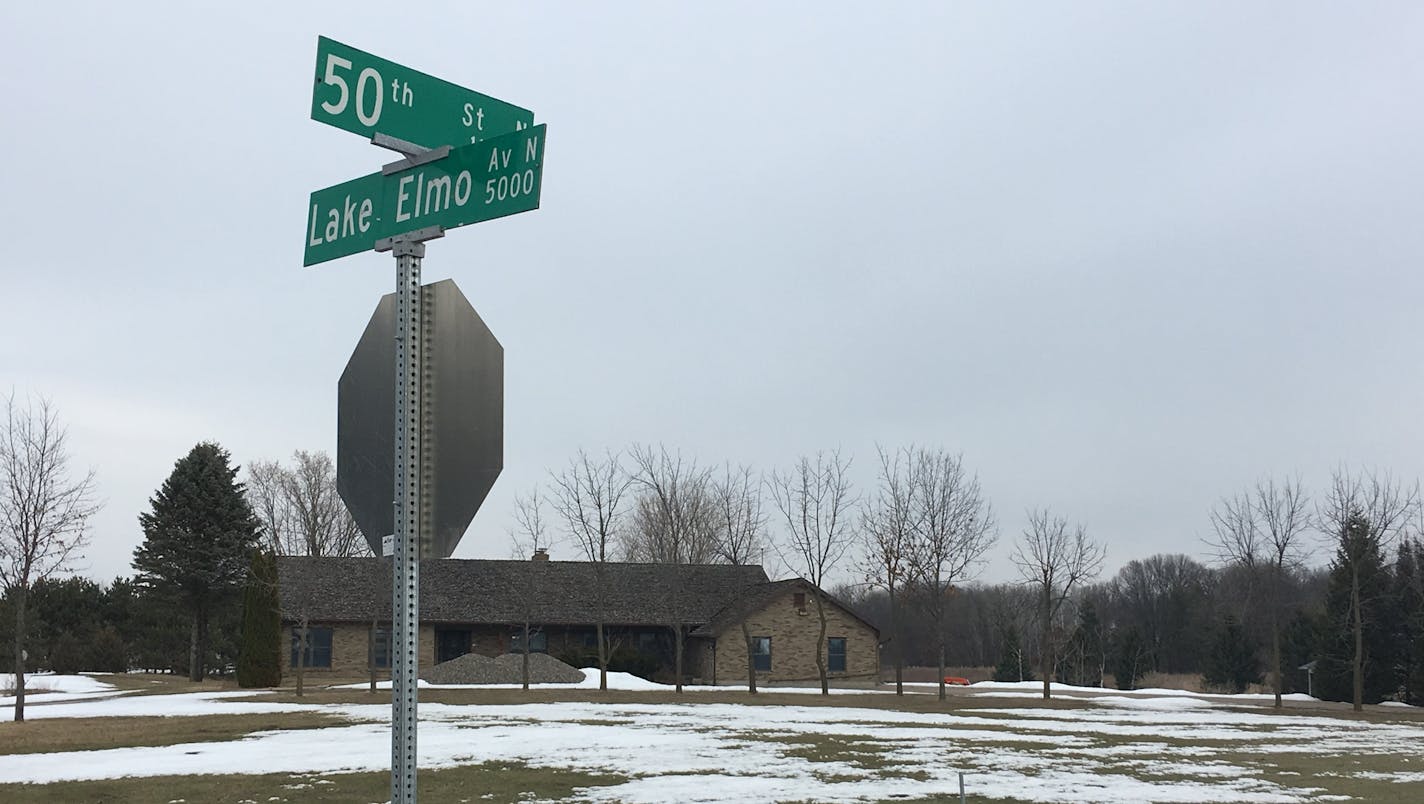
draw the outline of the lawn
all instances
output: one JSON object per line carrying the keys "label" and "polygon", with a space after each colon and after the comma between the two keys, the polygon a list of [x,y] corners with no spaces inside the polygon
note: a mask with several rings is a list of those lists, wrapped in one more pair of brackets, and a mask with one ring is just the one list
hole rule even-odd
{"label": "lawn", "polygon": [[[957,801],[960,771],[972,801],[1424,801],[1424,718],[1417,709],[1373,707],[1364,717],[1314,702],[1297,702],[1277,713],[1258,699],[1229,700],[1177,694],[1041,700],[1021,691],[980,685],[938,702],[932,695],[857,694],[833,696],[724,690],[674,694],[668,691],[432,689],[421,691],[421,790],[430,800],[640,802]],[[189,691],[34,704],[27,724],[0,723],[0,801],[385,801],[389,757],[388,692],[319,689],[299,698],[287,692],[260,694],[178,686]]]}

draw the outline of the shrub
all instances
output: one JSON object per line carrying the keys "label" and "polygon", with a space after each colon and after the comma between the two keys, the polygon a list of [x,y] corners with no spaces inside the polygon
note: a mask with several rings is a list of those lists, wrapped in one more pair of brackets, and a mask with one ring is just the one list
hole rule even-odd
{"label": "shrub", "polygon": [[129,668],[127,645],[113,628],[106,628],[97,633],[89,647],[89,658],[86,669],[100,672],[117,673],[127,672]]}
{"label": "shrub", "polygon": [[55,639],[50,652],[50,669],[57,674],[64,675],[73,674],[85,669],[88,658],[83,645],[78,638],[71,633],[65,632]]}

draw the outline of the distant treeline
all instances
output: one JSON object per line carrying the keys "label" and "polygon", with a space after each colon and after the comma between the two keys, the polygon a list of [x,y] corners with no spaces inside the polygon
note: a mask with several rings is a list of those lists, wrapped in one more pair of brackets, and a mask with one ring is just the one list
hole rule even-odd
{"label": "distant treeline", "polygon": [[[1207,687],[1228,691],[1250,683],[1268,682],[1270,627],[1261,598],[1259,574],[1239,565],[1211,566],[1183,554],[1161,554],[1128,563],[1112,579],[1087,586],[1077,593],[1056,637],[1065,644],[1055,664],[1055,681],[1088,686],[1112,685],[1131,690],[1150,673],[1204,675]],[[1362,575],[1361,593],[1366,663],[1364,697],[1368,703],[1391,699],[1424,705],[1424,543],[1409,537],[1400,542],[1389,562],[1379,553]],[[1351,700],[1353,642],[1348,573],[1338,560],[1327,568],[1288,571],[1283,584],[1282,660],[1284,692],[1312,692],[1321,699]],[[996,680],[1037,680],[1039,629],[1030,590],[1018,583],[968,584],[954,590],[946,633],[952,665],[994,667]],[[912,588],[905,590],[896,633],[882,633],[883,640],[901,639],[906,665],[934,666],[936,642],[929,617],[923,614],[922,597]],[[889,608],[885,592],[846,585],[836,591],[871,622],[888,623]]]}

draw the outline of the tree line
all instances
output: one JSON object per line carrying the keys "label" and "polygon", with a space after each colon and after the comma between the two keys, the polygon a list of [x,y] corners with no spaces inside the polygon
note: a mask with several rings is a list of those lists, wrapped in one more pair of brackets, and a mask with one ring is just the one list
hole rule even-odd
{"label": "tree line", "polygon": [[[1059,682],[1130,687],[1152,672],[1201,674],[1214,687],[1238,690],[1268,678],[1276,696],[1299,690],[1356,704],[1393,698],[1414,704],[1424,699],[1424,521],[1418,488],[1381,474],[1340,469],[1315,501],[1297,479],[1266,479],[1208,511],[1210,562],[1168,553],[1129,562],[1110,580],[1098,581],[1106,549],[1084,526],[1046,509],[1031,509],[1010,553],[1020,581],[989,585],[976,580],[1001,532],[981,482],[956,453],[914,446],[877,450],[875,484],[857,491],[850,480],[851,458],[838,451],[816,453],[764,474],[747,465],[710,465],[661,445],[634,445],[624,452],[579,453],[526,495],[517,495],[513,538],[522,551],[567,542],[590,562],[772,564],[823,589],[840,577],[835,593],[880,627],[899,692],[905,664],[935,666],[942,683],[948,666],[993,666],[998,679]],[[0,578],[4,586],[2,633],[14,647],[19,720],[25,670],[128,666],[187,671],[192,679],[239,662],[242,591],[264,554],[357,555],[370,553],[336,494],[334,468],[326,454],[297,451],[290,466],[261,460],[249,466],[244,483],[224,448],[201,442],[178,461],[139,519],[145,538],[134,554],[135,575],[104,586],[63,574],[85,543],[87,521],[96,511],[93,473],[71,473],[63,429],[48,402],[19,404],[11,395],[0,435]],[[596,612],[598,664],[605,684],[610,649],[601,612]],[[686,623],[670,603],[679,687]],[[827,600],[814,596],[823,643]],[[751,636],[748,632],[748,686],[755,691]],[[823,691],[828,687],[824,654],[816,657]],[[1329,550],[1328,568],[1315,568],[1310,558]]]}

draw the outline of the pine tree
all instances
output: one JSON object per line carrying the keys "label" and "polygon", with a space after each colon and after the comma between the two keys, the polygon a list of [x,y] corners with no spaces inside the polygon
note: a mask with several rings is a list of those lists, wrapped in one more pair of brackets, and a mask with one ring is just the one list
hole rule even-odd
{"label": "pine tree", "polygon": [[240,687],[276,687],[281,681],[280,642],[281,638],[280,607],[277,590],[277,572],[275,555],[254,550],[250,574],[244,589],[240,651],[237,666],[237,679]]}
{"label": "pine tree", "polygon": [[1392,603],[1396,613],[1390,618],[1394,626],[1397,649],[1396,669],[1397,685],[1402,702],[1413,705],[1424,703],[1424,543],[1413,539],[1405,539],[1400,543],[1394,571]]}
{"label": "pine tree", "polygon": [[1262,667],[1256,646],[1250,640],[1238,620],[1233,616],[1227,616],[1213,644],[1204,673],[1204,679],[1207,684],[1216,687],[1223,687],[1234,693],[1244,693],[1248,685],[1261,683],[1263,676]]}
{"label": "pine tree", "polygon": [[1066,653],[1064,666],[1060,672],[1060,680],[1068,684],[1101,687],[1105,667],[1105,658],[1103,640],[1103,628],[1092,599],[1085,599],[1079,607],[1077,622]]}
{"label": "pine tree", "polygon": [[1115,651],[1114,672],[1117,688],[1121,690],[1135,690],[1137,682],[1149,669],[1150,658],[1147,645],[1136,627],[1130,627],[1116,640]]}
{"label": "pine tree", "polygon": [[993,681],[1000,682],[1034,681],[1031,666],[1024,659],[1021,643],[1017,628],[1012,623],[1004,628],[1001,638],[1002,649],[1000,660],[994,671]]}
{"label": "pine tree", "polygon": [[139,515],[146,540],[135,552],[134,563],[138,581],[149,589],[169,591],[186,611],[189,622],[189,678],[200,682],[205,674],[209,642],[208,623],[220,607],[230,605],[247,573],[250,552],[257,542],[258,525],[245,497],[228,453],[215,443],[205,442],[194,447],[188,455],[176,462],[172,473],[150,501],[151,512]]}
{"label": "pine tree", "polygon": [[1313,672],[1303,668],[1320,657],[1323,636],[1327,631],[1324,625],[1324,615],[1318,611],[1297,610],[1281,632],[1283,692],[1307,693],[1314,694]]}
{"label": "pine tree", "polygon": [[1323,635],[1320,659],[1315,678],[1316,696],[1325,700],[1354,701],[1356,661],[1359,665],[1361,702],[1376,703],[1395,692],[1394,644],[1388,614],[1389,573],[1384,562],[1380,539],[1362,515],[1354,514],[1346,521],[1343,533],[1338,534],[1339,546],[1330,570],[1326,599],[1326,631]]}

